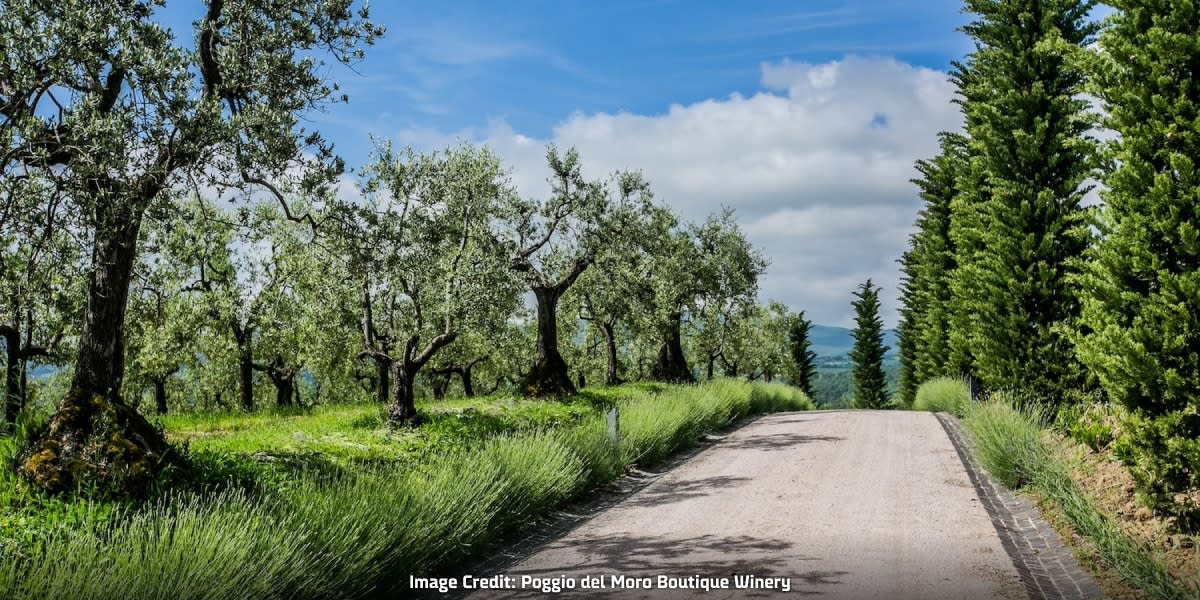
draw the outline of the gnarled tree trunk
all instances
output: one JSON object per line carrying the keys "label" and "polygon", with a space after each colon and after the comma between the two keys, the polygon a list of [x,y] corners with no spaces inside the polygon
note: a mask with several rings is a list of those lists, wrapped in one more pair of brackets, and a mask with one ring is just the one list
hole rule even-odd
{"label": "gnarled tree trunk", "polygon": [[281,407],[292,406],[293,400],[296,395],[295,377],[300,367],[289,367],[281,356],[277,355],[266,365],[260,365],[251,363],[252,369],[266,373],[276,391],[276,405]]}
{"label": "gnarled tree trunk", "polygon": [[447,389],[449,385],[449,375],[435,374],[431,378],[431,387],[435,400],[443,400],[446,395]]}
{"label": "gnarled tree trunk", "polygon": [[24,404],[24,391],[21,385],[21,375],[24,365],[24,360],[21,355],[19,332],[14,327],[0,327],[0,335],[4,340],[6,348],[5,393],[4,424],[15,424],[18,415]]}
{"label": "gnarled tree trunk", "polygon": [[382,404],[386,404],[390,397],[391,392],[390,373],[390,366],[384,361],[376,359],[376,366],[378,374],[377,381],[377,395],[378,401]]}
{"label": "gnarled tree trunk", "polygon": [[[433,369],[434,374],[445,378],[444,382],[448,387],[450,375],[458,375],[462,384],[465,396],[469,398],[475,396],[475,392],[473,384],[473,371],[474,367],[483,362],[489,360],[490,355],[483,355],[475,358],[459,366],[450,366],[445,368]],[[434,390],[436,398],[439,391],[435,384]]]}
{"label": "gnarled tree trunk", "polygon": [[295,392],[294,376],[286,376],[273,381],[276,388],[276,402],[278,406],[292,406],[294,398]]}
{"label": "gnarled tree trunk", "polygon": [[5,377],[3,422],[0,422],[0,432],[8,425],[15,424],[20,412],[24,408],[28,386],[26,364],[29,359],[39,356],[47,356],[50,352],[45,348],[32,346],[28,328],[25,341],[21,341],[21,328],[17,322],[10,325],[0,325],[0,337],[5,341]]}
{"label": "gnarled tree trunk", "polygon": [[709,354],[707,361],[706,372],[706,380],[711,381],[714,379],[715,363],[719,355],[715,354]]}
{"label": "gnarled tree trunk", "polygon": [[164,464],[175,460],[165,439],[144,417],[121,400],[120,392],[124,371],[124,318],[142,214],[125,198],[114,197],[98,216],[93,246],[92,271],[87,293],[87,302],[71,388],[47,426],[23,455],[19,470],[35,485],[52,492],[71,491],[81,480],[126,492],[137,493],[146,489]]}
{"label": "gnarled tree trunk", "polygon": [[473,386],[473,363],[461,370],[460,375],[461,380],[464,390],[464,395],[469,398],[475,397],[475,392]]}
{"label": "gnarled tree trunk", "polygon": [[682,315],[675,312],[671,317],[663,333],[663,339],[655,363],[650,370],[650,379],[657,381],[673,383],[694,383],[695,380],[686,362],[682,347],[681,333],[682,323]]}
{"label": "gnarled tree trunk", "polygon": [[413,384],[416,373],[420,368],[415,368],[405,360],[396,360],[389,363],[391,386],[391,402],[387,409],[389,423],[396,425],[404,425],[415,426],[420,424],[421,419],[415,407],[415,398],[413,390]]}
{"label": "gnarled tree trunk", "polygon": [[407,340],[404,347],[404,354],[398,359],[372,351],[378,360],[386,361],[389,366],[392,389],[391,402],[387,408],[389,424],[393,426],[407,425],[411,426],[420,425],[421,419],[415,407],[415,399],[413,391],[413,384],[416,376],[441,348],[453,342],[458,335],[454,331],[435,336],[422,352],[417,353],[418,337],[414,335]]}
{"label": "gnarled tree trunk", "polygon": [[577,390],[569,375],[568,367],[561,355],[558,348],[557,319],[557,304],[560,298],[560,290],[554,287],[537,286],[532,288],[537,303],[537,360],[531,371],[524,378],[521,388],[525,396],[542,397],[557,397],[574,394]]}

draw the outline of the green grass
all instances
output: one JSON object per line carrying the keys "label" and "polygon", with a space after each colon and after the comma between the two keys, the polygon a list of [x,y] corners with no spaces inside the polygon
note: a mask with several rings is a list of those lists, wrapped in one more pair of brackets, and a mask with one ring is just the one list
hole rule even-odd
{"label": "green grass", "polygon": [[1096,508],[1071,477],[1070,468],[1050,451],[1043,436],[1047,421],[1044,412],[1031,403],[1019,401],[1011,396],[1000,395],[985,403],[968,405],[964,421],[975,454],[986,469],[1001,482],[1013,489],[1028,486],[1059,508],[1074,528],[1094,544],[1101,557],[1120,573],[1132,586],[1145,593],[1148,598],[1172,600],[1200,597],[1200,589],[1174,579],[1160,562]]}
{"label": "green grass", "polygon": [[427,422],[419,429],[392,431],[385,426],[381,405],[375,404],[326,405],[308,409],[266,409],[258,412],[200,413],[167,416],[158,419],[173,442],[186,443],[191,449],[239,453],[307,453],[318,452],[349,461],[399,458],[423,447],[446,444],[458,439],[475,439],[499,433],[548,427],[577,421],[593,413],[594,402],[582,397],[566,403],[523,399],[498,395],[477,398],[421,403],[417,407]]}
{"label": "green grass", "polygon": [[1046,422],[1044,412],[1032,403],[1018,402],[1006,395],[994,395],[988,402],[968,404],[965,410],[965,424],[974,449],[983,467],[1004,485],[1016,489],[1034,481],[1036,476],[1044,470],[1051,459],[1050,453],[1043,440],[1043,428]]}
{"label": "green grass", "polygon": [[[781,385],[722,381],[694,387],[637,386],[603,391],[564,405],[490,399],[467,404],[427,406],[431,429],[389,434],[371,423],[371,407],[330,407],[305,414],[267,416],[237,415],[180,417],[164,420],[171,435],[191,435],[193,451],[237,462],[261,453],[338,454],[340,469],[290,469],[282,483],[251,490],[238,486],[214,486],[210,492],[167,494],[146,506],[118,509],[120,518],[78,519],[73,527],[46,534],[38,543],[0,554],[0,587],[9,597],[146,598],[200,599],[361,597],[387,591],[411,573],[426,575],[449,571],[464,558],[483,552],[496,537],[525,525],[564,502],[622,474],[631,464],[649,464],[695,442],[702,433],[759,412],[812,408],[804,394]],[[619,407],[622,437],[616,444],[609,437],[602,406]],[[324,440],[339,433],[370,450],[364,463],[362,451]],[[387,447],[392,443],[408,448],[419,441],[418,457]],[[292,435],[298,431],[309,437],[298,442]]]}
{"label": "green grass", "polygon": [[965,408],[970,401],[970,392],[966,382],[962,378],[948,377],[938,377],[921,384],[916,393],[912,408],[919,411],[940,412],[945,412],[961,416]]}

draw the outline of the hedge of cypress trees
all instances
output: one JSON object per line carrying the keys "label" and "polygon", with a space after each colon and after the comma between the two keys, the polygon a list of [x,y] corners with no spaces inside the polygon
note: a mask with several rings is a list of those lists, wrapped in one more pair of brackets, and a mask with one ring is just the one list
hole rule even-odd
{"label": "hedge of cypress trees", "polygon": [[1082,184],[1093,168],[1093,146],[1085,134],[1092,125],[1082,93],[1085,74],[1073,55],[1093,38],[1096,26],[1085,18],[1093,3],[1077,0],[968,0],[966,7],[978,17],[963,29],[976,41],[968,86],[974,87],[963,106],[967,121],[969,168],[981,185],[963,190],[968,200],[956,206],[969,227],[976,251],[960,256],[952,284],[958,313],[972,316],[959,322],[973,355],[972,372],[989,388],[1019,389],[1056,403],[1082,383],[1082,373],[1067,334],[1078,314],[1078,298],[1069,278],[1088,244],[1087,211],[1080,205],[1086,190]]}
{"label": "hedge of cypress trees", "polygon": [[949,332],[950,276],[956,264],[954,244],[950,238],[950,204],[958,191],[958,179],[964,164],[965,139],[960,135],[942,134],[942,152],[937,157],[916,163],[922,177],[912,180],[920,189],[925,206],[918,216],[915,233],[911,236],[909,249],[901,259],[902,278],[901,287],[901,320],[898,327],[900,367],[899,400],[906,406],[911,405],[920,384],[935,377],[953,373],[949,366]]}
{"label": "hedge of cypress trees", "polygon": [[1196,163],[1200,154],[1200,6],[1190,1],[1156,2],[1120,0],[1109,3],[1118,9],[1103,34],[1095,65],[1094,93],[1105,103],[1106,127],[1120,136],[1107,147],[1113,168],[1102,175],[1106,188],[1099,237],[1091,252],[1082,281],[1084,290],[1081,334],[1077,341],[1079,358],[1100,381],[1109,396],[1131,412],[1118,448],[1145,498],[1154,506],[1200,524],[1197,494],[1185,494],[1200,489],[1200,175]]}

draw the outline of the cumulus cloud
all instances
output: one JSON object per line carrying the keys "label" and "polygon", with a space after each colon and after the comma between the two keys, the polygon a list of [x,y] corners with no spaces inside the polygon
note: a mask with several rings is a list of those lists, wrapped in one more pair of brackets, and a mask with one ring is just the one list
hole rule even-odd
{"label": "cumulus cloud", "polygon": [[903,251],[920,203],[910,181],[915,174],[913,162],[936,153],[938,131],[961,129],[961,120],[945,73],[906,64],[895,59],[851,56],[824,64],[785,61],[761,65],[761,91],[748,97],[737,94],[687,105],[671,105],[664,114],[572,114],[557,126],[549,140],[525,136],[498,120],[482,132],[406,131],[397,137],[418,146],[438,146],[455,136],[486,142],[512,166],[514,182],[525,196],[540,196],[548,192],[544,159],[546,143],[579,148],[588,177],[597,177],[618,169],[640,169],[649,179],[657,196],[689,220],[699,220],[722,206],[732,206],[751,240],[765,251],[772,263],[760,289],[763,299],[777,299],[825,324],[850,325],[851,290],[868,276],[884,287],[885,321],[896,323],[897,259]]}

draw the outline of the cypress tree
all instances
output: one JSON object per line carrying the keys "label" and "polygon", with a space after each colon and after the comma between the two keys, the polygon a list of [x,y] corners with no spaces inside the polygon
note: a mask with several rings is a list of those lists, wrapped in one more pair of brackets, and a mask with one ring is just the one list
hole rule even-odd
{"label": "cypress tree", "polygon": [[854,398],[854,404],[857,408],[876,409],[888,407],[889,399],[883,363],[886,348],[883,343],[883,323],[879,315],[880,304],[878,297],[879,290],[869,279],[858,287],[854,295],[856,300],[852,303],[856,313],[856,326],[852,333],[854,344],[850,356],[852,360],[852,387]]}
{"label": "cypress tree", "polygon": [[1118,10],[1101,37],[1102,50],[1095,59],[1095,93],[1106,105],[1106,127],[1120,135],[1105,148],[1116,167],[1102,176],[1107,189],[1098,229],[1100,234],[1082,278],[1084,293],[1077,349],[1081,361],[1097,376],[1107,395],[1127,408],[1130,415],[1118,448],[1145,499],[1162,511],[1181,517],[1182,524],[1194,530],[1200,523],[1196,492],[1200,487],[1200,327],[1200,171],[1196,170],[1200,147],[1200,8],[1194,1],[1154,2],[1118,0],[1110,3]]}
{"label": "cypress tree", "polygon": [[952,205],[959,264],[952,278],[953,307],[952,344],[957,349],[951,361],[962,363],[988,387],[1022,390],[1055,405],[1082,384],[1083,373],[1067,334],[1079,313],[1078,293],[1070,281],[1089,240],[1087,226],[1088,212],[1081,205],[1094,157],[1093,142],[1085,136],[1091,125],[1083,98],[1084,72],[1074,59],[1092,39],[1097,27],[1085,18],[1094,2],[1082,0],[967,0],[966,8],[978,18],[963,28],[977,45],[960,75],[968,144],[968,160],[961,193]]}
{"label": "cypress tree", "polygon": [[957,193],[958,179],[964,160],[965,137],[944,133],[941,140],[942,152],[934,159],[918,161],[917,168],[922,177],[912,180],[920,189],[920,195],[926,204],[916,220],[916,230],[910,239],[910,247],[900,260],[902,273],[901,290],[901,320],[898,328],[900,368],[899,402],[910,405],[920,384],[936,376],[954,373],[949,364],[950,352],[948,335],[950,295],[949,278],[955,266],[954,246],[950,236],[950,204]]}
{"label": "cypress tree", "polygon": [[812,322],[806,319],[803,311],[790,319],[788,334],[789,348],[791,356],[797,367],[797,379],[793,384],[812,399],[814,393],[812,385],[816,375],[815,359],[817,355],[810,348],[810,335]]}
{"label": "cypress tree", "polygon": [[[963,275],[960,266],[970,264],[982,249],[981,233],[987,228],[978,209],[988,197],[984,171],[977,163],[978,147],[970,143],[969,134],[964,133],[959,151],[960,163],[956,178],[956,189],[950,203],[949,241],[953,249],[954,264],[947,277],[949,301],[944,307],[947,320],[947,350],[945,374],[963,376],[974,372],[974,349],[972,335],[976,316],[964,300]],[[974,67],[974,56],[970,55],[962,62],[955,62],[950,77],[957,89],[955,103],[959,104],[969,129],[972,118],[968,109],[987,98],[981,91],[982,86],[973,85]]]}

